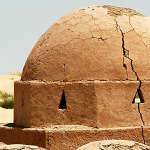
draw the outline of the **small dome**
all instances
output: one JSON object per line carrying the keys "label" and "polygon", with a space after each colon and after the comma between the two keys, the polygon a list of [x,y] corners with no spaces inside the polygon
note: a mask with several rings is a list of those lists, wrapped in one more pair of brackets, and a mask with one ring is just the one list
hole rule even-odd
{"label": "small dome", "polygon": [[36,44],[30,54],[23,69],[22,80],[29,81],[33,80],[46,81],[69,81],[92,80],[112,80],[116,81],[131,80],[137,80],[137,73],[139,78],[145,80],[150,79],[150,65],[149,61],[150,53],[150,19],[140,14],[135,11],[130,9],[117,7],[113,6],[94,6],[92,7],[88,7],[74,11],[68,14],[62,18],[50,27],[42,36]]}

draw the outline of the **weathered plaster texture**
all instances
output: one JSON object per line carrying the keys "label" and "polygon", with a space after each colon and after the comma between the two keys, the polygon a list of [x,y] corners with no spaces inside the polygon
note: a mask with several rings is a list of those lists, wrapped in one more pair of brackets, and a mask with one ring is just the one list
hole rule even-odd
{"label": "weathered plaster texture", "polygon": [[[96,6],[92,7],[88,7],[78,10],[72,12],[62,18],[49,28],[42,36],[34,47],[25,64],[21,81],[15,84],[16,88],[15,93],[16,104],[15,105],[15,124],[26,126],[60,124],[83,124],[91,126],[108,127],[110,122],[112,126],[120,126],[139,125],[136,113],[139,113],[141,117],[140,104],[134,106],[131,102],[133,99],[137,89],[141,89],[142,82],[150,79],[150,65],[149,61],[150,43],[150,19],[133,10],[125,8],[121,8],[113,6]],[[67,110],[59,110],[58,107],[63,89],[65,92],[68,105]],[[99,81],[113,81],[117,84],[112,83],[106,84]],[[129,86],[127,81],[137,81],[137,84],[133,83]],[[131,116],[126,118],[126,111]],[[55,84],[56,80],[62,83],[60,84]],[[148,99],[143,92],[145,98],[148,104]],[[74,83],[74,81],[81,82],[80,84]],[[29,82],[36,80],[35,84]],[[116,112],[120,112],[118,116]],[[144,109],[141,111],[144,113]]]}
{"label": "weathered plaster texture", "polygon": [[[53,125],[84,125],[98,128],[129,127],[141,126],[138,130],[141,135],[136,135],[136,129],[133,129],[134,137],[130,135],[131,140],[138,138],[144,142],[148,141],[149,130],[145,129],[145,126],[150,126],[150,121],[149,117],[150,113],[149,97],[150,85],[150,18],[130,9],[111,6],[93,6],[74,11],[68,14],[55,23],[46,31],[35,45],[28,58],[24,67],[21,81],[15,83],[15,97],[14,124],[26,127],[49,127]],[[71,134],[69,139],[69,134],[62,133],[60,141],[68,140],[73,139],[83,139],[83,144],[85,144],[86,139],[91,131],[87,131],[80,138]],[[144,99],[144,103],[132,104],[134,98],[137,90],[141,90]],[[62,94],[64,92],[66,100],[66,109],[59,109]],[[126,130],[122,133],[118,134],[118,138],[122,139],[122,135]],[[61,149],[69,149],[68,143]],[[51,141],[56,139],[50,134]],[[101,136],[102,132],[98,132],[97,136]],[[113,138],[113,134],[111,131],[109,136]],[[53,149],[58,146],[52,144]],[[57,133],[53,133],[55,137]]]}
{"label": "weathered plaster texture", "polygon": [[[127,80],[136,80],[136,78],[131,67],[131,60],[133,60],[132,64],[135,70],[138,74],[141,80],[150,80],[150,65],[149,61],[150,41],[150,19],[130,9],[114,7],[110,6],[96,6],[94,7],[89,7],[74,11],[65,16],[58,21],[48,29],[46,33],[42,36],[34,47],[31,53],[28,58],[23,71],[22,80],[56,81],[57,80],[61,81],[84,80]],[[127,66],[127,68],[122,67],[124,62]],[[126,51],[125,55],[122,54]]]}
{"label": "weathered plaster texture", "polygon": [[45,132],[43,130],[37,131],[35,129],[31,129],[15,127],[10,124],[6,125],[1,125],[0,123],[0,141],[4,142],[6,144],[23,144],[32,145],[36,145],[40,147],[45,147],[46,138],[45,136]]}
{"label": "weathered plaster texture", "polygon": [[98,141],[92,142],[81,147],[76,150],[99,150],[97,149],[102,150],[117,150],[119,149],[122,150],[120,149],[125,150],[149,150],[150,148],[150,147],[140,143],[132,141],[124,140],[101,140],[103,141]]}
{"label": "weathered plaster texture", "polygon": [[[15,91],[18,91],[15,95],[15,101],[16,103],[14,109],[15,116],[14,120],[15,124],[28,127],[41,126],[48,126],[62,124],[80,124],[90,126],[103,128],[112,127],[138,126],[142,125],[139,114],[137,104],[132,104],[132,102],[139,84],[137,81],[123,81],[113,82],[99,81],[77,82],[66,82],[65,84],[62,82],[44,83],[46,82],[28,82],[20,81],[15,83]],[[59,109],[59,105],[61,98],[63,90],[64,90],[67,105],[67,109]],[[22,100],[24,101],[22,104]],[[150,125],[148,121],[148,125]],[[145,110],[142,111],[145,112]]]}
{"label": "weathered plaster texture", "polygon": [[[22,128],[16,127],[12,125],[7,126],[1,125],[0,128],[0,141],[1,141],[7,144],[21,144],[36,145],[40,147],[46,148],[48,150],[75,150],[80,147],[84,145],[94,141],[105,140],[111,140],[115,139],[122,140],[130,140],[135,141],[143,144],[143,140],[141,132],[141,127],[136,126],[138,127],[115,128],[99,129],[83,126],[78,125],[76,126],[71,125],[53,126],[50,128]],[[144,132],[146,139],[145,143],[146,145],[150,145],[150,138],[149,140],[150,134],[150,128],[148,127],[144,127]]]}

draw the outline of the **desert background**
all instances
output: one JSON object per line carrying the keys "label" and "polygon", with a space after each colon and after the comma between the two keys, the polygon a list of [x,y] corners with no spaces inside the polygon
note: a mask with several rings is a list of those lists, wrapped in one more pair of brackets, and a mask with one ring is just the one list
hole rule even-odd
{"label": "desert background", "polygon": [[14,92],[14,82],[20,80],[21,76],[21,73],[19,72],[15,73],[5,75],[1,75],[0,78],[0,123],[12,123],[13,121],[13,110],[14,112],[13,108],[9,109],[11,108],[4,108],[1,106],[6,100],[9,101],[13,100]]}

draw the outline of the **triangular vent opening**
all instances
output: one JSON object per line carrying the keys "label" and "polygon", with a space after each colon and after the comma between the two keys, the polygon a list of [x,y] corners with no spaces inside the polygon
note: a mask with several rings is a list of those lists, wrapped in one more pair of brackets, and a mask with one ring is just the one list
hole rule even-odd
{"label": "triangular vent opening", "polygon": [[135,104],[144,103],[144,101],[142,93],[140,89],[137,89],[137,91],[132,102],[132,104]]}
{"label": "triangular vent opening", "polygon": [[63,91],[60,102],[59,107],[59,109],[67,109],[66,99],[64,89]]}

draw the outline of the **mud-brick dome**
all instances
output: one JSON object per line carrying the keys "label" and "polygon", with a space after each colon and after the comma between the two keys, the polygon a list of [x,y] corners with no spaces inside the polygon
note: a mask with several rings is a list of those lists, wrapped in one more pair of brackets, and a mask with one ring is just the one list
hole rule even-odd
{"label": "mud-brick dome", "polygon": [[68,14],[62,18],[50,27],[42,36],[36,44],[30,54],[23,69],[22,80],[27,80],[52,81],[95,80],[137,80],[137,73],[141,80],[149,80],[150,78],[150,19],[133,10],[125,8],[116,7],[112,6],[95,6],[91,7],[88,7],[74,11]]}

